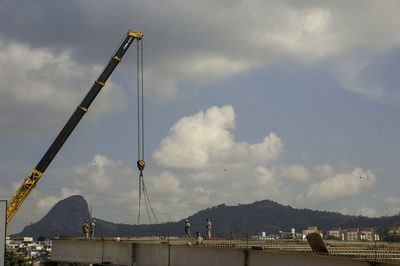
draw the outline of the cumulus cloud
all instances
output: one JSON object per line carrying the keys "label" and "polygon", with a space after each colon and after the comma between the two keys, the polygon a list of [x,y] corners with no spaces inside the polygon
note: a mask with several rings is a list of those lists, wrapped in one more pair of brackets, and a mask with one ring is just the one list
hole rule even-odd
{"label": "cumulus cloud", "polygon": [[[256,0],[223,4],[210,1],[199,3],[189,3],[182,5],[175,1],[169,1],[170,5],[174,7],[177,17],[169,22],[177,28],[177,43],[184,43],[189,45],[181,50],[170,46],[169,55],[157,62],[157,66],[148,68],[148,77],[159,77],[150,81],[152,86],[164,97],[178,97],[184,92],[180,84],[187,81],[201,83],[210,82],[253,70],[283,60],[292,60],[305,65],[312,65],[329,62],[332,75],[342,84],[343,88],[383,103],[394,102],[393,97],[400,99],[397,92],[389,93],[383,83],[379,86],[363,83],[365,76],[360,73],[376,58],[388,52],[391,48],[400,46],[400,39],[394,31],[388,29],[388,25],[400,25],[400,20],[397,15],[400,6],[394,1],[390,1],[381,6],[373,1],[367,1],[361,6],[327,2],[316,5],[311,0],[300,4],[290,1],[275,1],[261,2]],[[209,36],[206,43],[200,41],[201,36]],[[200,15],[195,10],[203,10],[207,16]],[[192,14],[189,21],[186,16],[179,16],[179,14]],[[237,41],[238,35],[244,42]]]}
{"label": "cumulus cloud", "polygon": [[[3,69],[0,74],[1,83],[0,88],[0,124],[3,136],[11,135],[15,137],[34,138],[50,129],[54,129],[54,124],[58,124],[61,118],[67,119],[66,114],[71,114],[89,90],[96,77],[103,70],[99,65],[84,66],[72,60],[68,51],[62,51],[59,55],[46,48],[37,48],[33,49],[26,44],[14,42],[6,43],[0,40],[0,67]],[[122,89],[113,82],[109,82],[99,97],[98,102],[90,107],[96,110],[88,117],[97,118],[109,112],[123,110],[126,105]],[[111,101],[117,101],[121,104],[111,106]]]}
{"label": "cumulus cloud", "polygon": [[[230,130],[234,128],[235,113],[233,107],[228,105],[223,107],[213,107],[181,119],[172,126],[169,135],[160,143],[160,147],[153,154],[154,161],[161,166],[160,172],[147,175],[146,170],[144,179],[151,202],[159,221],[177,220],[208,207],[223,203],[229,204],[248,203],[258,200],[271,199],[284,204],[299,204],[306,208],[310,202],[330,202],[359,193],[375,184],[376,177],[373,172],[355,167],[348,172],[339,172],[327,163],[308,168],[300,164],[281,164],[278,160],[283,150],[283,143],[277,135],[270,133],[261,142],[253,144],[244,141],[236,142],[233,134]],[[61,199],[69,195],[81,192],[90,201],[89,205],[94,207],[94,215],[110,221],[136,223],[138,212],[138,171],[129,166],[123,161],[117,160],[98,154],[86,165],[73,167],[75,189],[62,189],[61,197],[49,196],[38,198],[36,206],[32,207],[42,212]],[[373,209],[361,208],[357,213],[370,216],[376,215]],[[148,222],[145,214],[144,201],[142,201],[142,222]],[[386,202],[394,205],[398,199],[392,198]],[[303,186],[292,186],[293,181],[301,182]],[[38,215],[32,214],[31,219]],[[304,186],[308,186],[304,192]]]}
{"label": "cumulus cloud", "polygon": [[335,175],[335,169],[331,166],[327,164],[322,164],[324,165],[317,165],[313,167],[314,176],[319,179],[325,179],[331,177]]}
{"label": "cumulus cloud", "polygon": [[[119,180],[127,180],[136,174],[133,169],[124,165],[124,162],[120,161],[114,161],[102,155],[95,155],[92,161],[84,167],[80,166],[76,166],[74,169],[74,172],[77,177],[76,186],[80,189],[87,191],[102,192],[106,191],[117,184]],[[125,184],[121,184],[122,186]]]}
{"label": "cumulus cloud", "polygon": [[[221,107],[213,107],[181,119],[172,126],[168,136],[162,140],[159,148],[154,152],[153,157],[156,163],[162,167],[168,169],[168,175],[174,175],[172,190],[176,190],[174,185],[178,179],[182,191],[178,190],[178,194],[183,191],[186,199],[181,202],[188,202],[180,207],[182,211],[186,210],[185,214],[190,214],[190,203],[200,204],[200,206],[211,206],[217,203],[241,203],[261,199],[277,197],[283,201],[287,201],[288,189],[280,179],[279,171],[271,164],[277,159],[283,151],[283,144],[280,138],[272,132],[260,142],[253,144],[244,141],[236,142],[231,130],[235,125],[235,114],[232,106],[228,105]],[[279,167],[286,176],[294,179],[296,169],[303,179],[307,171],[299,165]],[[162,180],[165,173],[156,179]]]}
{"label": "cumulus cloud", "polygon": [[[157,1],[138,3],[133,1],[118,2],[111,10],[132,10],[134,18],[138,18],[137,29],[145,32],[146,48],[146,61],[144,74],[148,90],[156,99],[169,100],[193,94],[189,90],[195,86],[186,86],[182,84],[207,83],[218,81],[284,60],[293,60],[301,64],[310,65],[329,62],[331,72],[341,83],[344,88],[382,103],[399,104],[400,96],[396,89],[388,89],[388,85],[380,80],[379,72],[374,70],[367,71],[374,61],[400,45],[400,39],[394,30],[400,21],[397,15],[400,6],[394,1],[389,1],[382,5],[367,0],[362,6],[325,2],[316,6],[311,0],[300,4],[290,1],[237,1],[232,3],[209,1],[202,2],[188,1],[183,5],[180,0]],[[48,133],[49,129],[60,123],[60,117],[66,119],[83,97],[103,67],[105,59],[121,37],[114,28],[126,29],[131,25],[130,14],[109,13],[110,4],[106,1],[94,4],[72,1],[57,3],[46,1],[32,7],[30,3],[22,1],[1,1],[0,6],[0,66],[3,70],[0,74],[0,124],[3,136],[33,138]],[[127,104],[122,88],[111,81],[96,100],[88,117],[99,117],[106,113],[125,109]],[[114,18],[112,25],[98,19],[98,14],[106,14]],[[53,27],[62,22],[64,34],[59,34],[59,27]],[[365,77],[379,77],[365,84]],[[134,60],[126,60],[126,64],[134,65]],[[97,12],[91,12],[95,5]],[[119,103],[111,106],[111,102]],[[154,23],[155,16],[158,23]]]}
{"label": "cumulus cloud", "polygon": [[284,178],[288,178],[294,180],[302,181],[306,181],[310,178],[310,174],[307,168],[299,164],[295,164],[287,166],[281,165],[279,168],[279,175]]}
{"label": "cumulus cloud", "polygon": [[[181,0],[134,2],[136,1],[121,1],[112,5],[107,1],[103,0],[94,4],[90,1],[83,3],[78,1],[56,2],[46,1],[33,7],[25,1],[2,1],[0,11],[0,28],[3,38],[13,41],[29,43],[33,47],[49,47],[52,51],[69,50],[74,61],[80,65],[100,63],[98,52],[103,55],[108,47],[115,45],[117,36],[116,28],[126,28],[132,25],[131,17],[135,18],[136,29],[144,32],[146,43],[151,51],[146,56],[145,76],[150,89],[157,92],[158,97],[169,99],[179,97],[186,92],[181,84],[186,82],[205,83],[223,79],[285,59],[293,60],[306,65],[331,62],[339,58],[340,64],[335,64],[332,70],[347,89],[374,97],[379,97],[380,88],[355,86],[360,80],[356,70],[376,56],[383,54],[400,44],[400,38],[395,30],[400,23],[397,15],[400,7],[396,1],[386,1],[384,5],[371,1],[364,1],[363,6],[350,4],[346,2],[324,2],[316,5],[314,1],[304,1],[300,3],[288,0],[282,1],[261,1],[255,0],[228,2],[204,1],[187,1],[183,4]],[[57,26],[49,25],[48,21],[65,25],[61,37]],[[101,13],[113,18],[112,23],[99,20]],[[362,51],[369,56],[352,56],[356,51]],[[340,71],[345,65],[356,71]],[[104,46],[97,49],[91,47],[100,43]],[[92,12],[94,5],[97,12]],[[74,13],[73,17],[66,15]]]}
{"label": "cumulus cloud", "polygon": [[[358,194],[363,190],[369,188],[375,184],[376,177],[372,171],[365,171],[360,168],[353,167],[343,172],[339,172],[327,164],[316,165],[310,169],[300,164],[294,164],[288,165],[275,163],[283,151],[283,144],[280,138],[271,132],[262,142],[254,144],[246,142],[235,142],[234,135],[230,131],[234,126],[235,113],[232,106],[217,107],[213,106],[204,112],[200,111],[193,115],[182,118],[171,127],[170,134],[162,140],[160,146],[153,155],[154,160],[162,167],[168,169],[180,182],[181,187],[194,194],[193,187],[197,188],[196,193],[207,191],[208,203],[216,202],[235,203],[268,198],[287,203],[299,203],[306,204],[313,201],[331,201]],[[301,182],[308,187],[303,191],[289,183],[293,181]]]}
{"label": "cumulus cloud", "polygon": [[266,164],[277,158],[282,153],[283,145],[279,137],[272,133],[264,138],[261,143],[251,144],[244,142],[235,142],[234,137],[230,131],[234,126],[234,111],[232,106],[228,105],[220,108],[214,106],[210,108],[205,112],[201,111],[194,115],[187,117],[181,119],[173,125],[168,136],[162,140],[160,148],[155,151],[153,157],[159,165],[165,167],[195,169],[202,169],[224,165],[227,167],[237,167],[242,164],[251,161],[252,164]]}
{"label": "cumulus cloud", "polygon": [[400,215],[400,197],[389,197],[385,199],[385,202],[387,206],[386,209],[386,215]]}
{"label": "cumulus cloud", "polygon": [[274,171],[265,167],[259,166],[254,169],[255,186],[251,188],[255,194],[259,194],[259,196],[263,196],[268,195],[269,199],[279,198],[281,202],[288,199],[286,196],[289,189],[288,187],[284,186],[283,182],[279,179],[279,175]]}
{"label": "cumulus cloud", "polygon": [[316,183],[310,185],[307,189],[305,193],[301,195],[301,199],[303,197],[309,200],[334,200],[345,196],[354,195],[360,193],[364,189],[366,189],[374,185],[376,181],[376,178],[373,172],[369,170],[365,171],[359,168],[355,168],[349,173],[340,173]]}

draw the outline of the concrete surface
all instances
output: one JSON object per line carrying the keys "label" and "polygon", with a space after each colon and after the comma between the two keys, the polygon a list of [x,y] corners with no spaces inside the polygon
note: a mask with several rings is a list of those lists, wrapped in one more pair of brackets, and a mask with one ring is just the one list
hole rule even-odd
{"label": "concrete surface", "polygon": [[[332,255],[321,255],[315,254],[310,251],[305,251],[301,244],[289,246],[284,251],[276,249],[277,244],[274,243],[274,250],[254,250],[251,246],[243,247],[239,247],[232,245],[229,247],[221,247],[218,241],[209,241],[207,245],[187,245],[185,240],[168,241],[166,240],[149,240],[127,239],[123,240],[111,239],[97,239],[93,240],[71,239],[53,239],[52,256],[52,261],[63,262],[81,262],[95,264],[149,266],[221,266],[225,265],[234,266],[284,265],[308,266],[327,265],[325,266],[338,265],[394,265],[381,262],[374,263],[375,259],[359,257],[365,254],[365,250],[359,250],[360,256],[355,257]],[[393,254],[395,259],[390,262],[400,264],[400,260],[396,259],[400,254]],[[210,245],[214,242],[214,246]],[[264,248],[268,248],[267,244]]]}

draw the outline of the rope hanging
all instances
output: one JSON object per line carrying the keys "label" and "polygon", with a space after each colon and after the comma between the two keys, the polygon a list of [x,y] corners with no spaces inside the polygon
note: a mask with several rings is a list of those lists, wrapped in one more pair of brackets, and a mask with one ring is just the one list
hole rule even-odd
{"label": "rope hanging", "polygon": [[[144,96],[143,73],[143,37],[137,43],[137,103],[138,135],[138,158],[137,165],[140,172],[138,180],[139,180],[139,200],[137,225],[141,224],[140,223],[141,213],[141,207],[142,195],[144,198],[144,200],[147,216],[155,234],[159,236],[158,232],[153,225],[152,218],[153,216],[156,223],[159,223],[157,218],[151,205],[150,199],[146,188],[143,176],[143,171],[145,166],[144,153]],[[150,215],[150,210],[151,212],[152,215]]]}
{"label": "rope hanging", "polygon": [[140,172],[139,177],[139,200],[137,225],[141,224],[140,223],[141,205],[142,192],[143,176],[143,171],[145,166],[144,155],[144,119],[143,96],[143,51],[141,54],[140,50],[144,51],[143,50],[143,44],[141,39],[137,43],[137,128],[138,132],[137,133],[137,137],[138,157],[137,166]]}

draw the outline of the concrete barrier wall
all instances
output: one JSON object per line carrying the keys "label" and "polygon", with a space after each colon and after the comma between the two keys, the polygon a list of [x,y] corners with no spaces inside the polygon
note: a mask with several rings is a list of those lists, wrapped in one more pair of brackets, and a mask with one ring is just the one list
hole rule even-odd
{"label": "concrete barrier wall", "polygon": [[134,251],[133,246],[136,244],[130,243],[122,243],[114,241],[102,241],[104,244],[102,261],[105,262],[109,262],[113,264],[122,265],[132,265],[133,257],[132,257],[134,253],[131,251]]}
{"label": "concrete barrier wall", "polygon": [[136,244],[135,248],[136,250],[136,254],[134,262],[135,264],[132,265],[143,266],[164,266],[168,265],[168,260],[169,256],[168,254],[169,246],[167,245],[150,245]]}
{"label": "concrete barrier wall", "polygon": [[68,240],[57,240],[53,241],[52,252],[52,260],[56,261],[69,262],[94,263],[102,263],[103,245],[103,241],[90,241],[72,240]]}
{"label": "concrete barrier wall", "polygon": [[384,264],[375,264],[364,261],[342,257],[309,255],[278,253],[272,253],[250,250],[215,248],[211,248],[195,246],[159,244],[138,244],[127,241],[103,240],[53,240],[52,260],[63,262],[80,262],[98,264],[129,265],[140,266],[208,266],[221,266],[225,265],[234,266],[286,265],[306,266],[321,265],[327,266],[340,265],[357,265],[361,266],[374,265],[386,265]]}
{"label": "concrete barrier wall", "polygon": [[214,266],[221,265],[244,266],[244,252],[240,250],[234,249],[221,249],[211,248],[180,246],[171,246],[171,265],[188,265],[199,266],[210,265]]}
{"label": "concrete barrier wall", "polygon": [[351,265],[355,266],[357,265],[361,266],[363,265],[367,266],[372,264],[364,261],[358,261],[354,259],[350,259],[341,257],[317,256],[312,255],[306,256],[301,255],[283,254],[277,254],[265,253],[254,251],[250,251],[248,262],[248,266],[273,265],[280,265],[311,266],[318,266],[322,265],[324,266]]}

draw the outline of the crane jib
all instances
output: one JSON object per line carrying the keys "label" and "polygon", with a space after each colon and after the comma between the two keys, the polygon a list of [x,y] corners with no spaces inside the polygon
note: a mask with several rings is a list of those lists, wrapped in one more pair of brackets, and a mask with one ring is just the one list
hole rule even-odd
{"label": "crane jib", "polygon": [[36,184],[43,173],[52,161],[65,142],[73,131],[83,116],[88,110],[89,107],[100,91],[116,67],[135,38],[139,40],[142,38],[143,34],[134,32],[129,30],[125,39],[116,52],[111,58],[109,62],[99,77],[95,82],[81,103],[76,109],[59,134],[55,139],[39,162],[35,168],[25,180],[7,206],[7,213],[6,226],[22,204]]}

